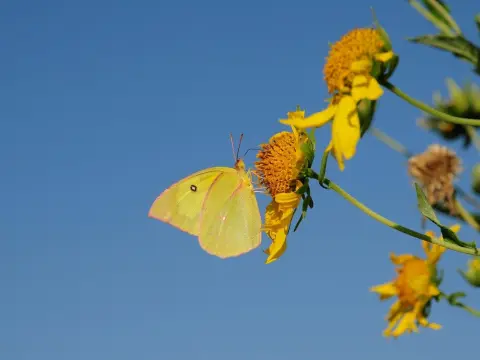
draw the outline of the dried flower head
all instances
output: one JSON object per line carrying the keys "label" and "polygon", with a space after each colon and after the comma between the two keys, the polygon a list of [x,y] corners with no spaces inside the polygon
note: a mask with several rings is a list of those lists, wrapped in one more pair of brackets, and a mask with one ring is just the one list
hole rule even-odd
{"label": "dried flower head", "polygon": [[428,200],[431,205],[440,204],[448,208],[452,214],[456,213],[454,198],[454,181],[456,177],[462,170],[461,161],[456,155],[454,151],[450,150],[446,147],[437,144],[433,144],[423,153],[410,158],[408,162],[408,171],[411,176],[421,184],[426,194]]}

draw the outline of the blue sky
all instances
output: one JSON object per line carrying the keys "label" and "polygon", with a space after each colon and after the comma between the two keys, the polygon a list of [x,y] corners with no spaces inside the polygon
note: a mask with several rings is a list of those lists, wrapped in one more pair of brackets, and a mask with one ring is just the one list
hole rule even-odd
{"label": "blue sky", "polygon": [[[469,357],[478,338],[480,320],[442,303],[434,307],[431,319],[445,326],[441,331],[424,330],[421,334],[389,341],[380,336],[386,324],[383,319],[391,303],[381,303],[367,288],[390,280],[395,275],[388,258],[389,252],[422,254],[420,242],[380,225],[331,192],[314,187],[316,205],[298,231],[289,237],[289,250],[280,260],[266,267],[261,248],[237,259],[221,260],[202,251],[195,238],[146,216],[152,201],[169,185],[193,172],[211,166],[233,166],[228,134],[245,133],[243,149],[257,146],[285,128],[276,121],[299,104],[309,113],[322,109],[327,93],[322,78],[323,60],[331,43],[353,28],[371,25],[371,5],[390,35],[401,61],[392,81],[413,96],[430,103],[434,89],[446,93],[444,80],[447,75],[461,83],[473,77],[470,66],[445,54],[406,42],[405,37],[436,32],[404,1],[361,1],[325,2],[309,0],[287,1],[123,1],[19,1],[3,1],[0,13],[0,42],[2,47],[0,161],[2,166],[0,269],[0,354],[8,360],[241,359],[384,359]],[[355,196],[380,213],[404,225],[420,229],[415,195],[405,168],[405,159],[367,135],[342,174],[332,160],[328,175]],[[377,111],[376,125],[417,153],[436,139],[414,125],[421,113],[387,92]],[[463,254],[447,253],[440,266],[447,270],[444,291],[468,290],[467,303],[480,308],[480,293],[470,289],[454,271],[468,260]],[[452,2],[455,17],[469,37],[476,40],[472,3]],[[456,144],[466,168],[462,183],[467,189],[471,166],[478,160],[476,153],[464,151]],[[318,131],[319,147],[328,144],[329,128]],[[476,235],[466,227],[459,234],[470,241]],[[245,159],[250,164],[255,160],[253,151]],[[259,198],[262,210],[269,198]],[[270,244],[264,235],[262,249]]]}

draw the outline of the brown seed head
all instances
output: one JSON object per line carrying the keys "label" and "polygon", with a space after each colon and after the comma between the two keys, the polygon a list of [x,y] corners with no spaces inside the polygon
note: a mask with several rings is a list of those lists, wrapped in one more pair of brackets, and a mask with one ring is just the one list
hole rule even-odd
{"label": "brown seed head", "polygon": [[424,153],[411,157],[408,162],[408,170],[410,175],[422,185],[428,200],[431,205],[438,204],[442,204],[446,206],[452,214],[455,214],[454,195],[454,181],[456,177],[462,170],[461,160],[456,156],[455,152],[450,150],[446,147],[435,144],[429,147]]}

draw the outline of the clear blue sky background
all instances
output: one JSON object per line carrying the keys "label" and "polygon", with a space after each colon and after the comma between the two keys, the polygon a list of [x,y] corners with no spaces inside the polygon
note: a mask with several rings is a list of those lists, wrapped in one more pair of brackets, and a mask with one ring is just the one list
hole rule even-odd
{"label": "clear blue sky background", "polygon": [[[408,43],[404,38],[436,31],[404,1],[358,1],[326,2],[309,0],[287,1],[145,1],[16,1],[4,1],[0,7],[1,80],[0,87],[1,111],[0,153],[2,176],[0,219],[0,357],[5,360],[244,359],[410,359],[470,357],[478,348],[480,321],[461,310],[435,304],[431,319],[445,326],[441,331],[428,330],[392,342],[381,337],[385,314],[392,302],[382,303],[367,288],[391,280],[394,275],[388,252],[423,254],[419,242],[377,223],[333,193],[314,188],[316,206],[298,232],[290,235],[288,252],[278,261],[266,267],[261,248],[238,259],[221,260],[202,252],[195,238],[146,216],[152,201],[170,184],[195,171],[210,166],[233,166],[228,133],[245,133],[243,149],[256,146],[285,128],[276,121],[299,104],[310,113],[322,109],[327,95],[321,72],[328,46],[352,28],[371,25],[371,4],[389,33],[402,61],[392,81],[412,95],[430,103],[433,89],[445,92],[444,78],[449,75],[461,83],[473,77],[471,67],[446,54]],[[342,174],[331,161],[329,175],[355,196],[389,218],[420,230],[415,195],[402,157],[367,135]],[[388,92],[381,100],[375,123],[417,153],[438,139],[415,126],[420,113]],[[444,291],[469,290],[468,304],[480,307],[480,294],[466,285],[454,271],[468,260],[461,254],[447,253],[440,266],[447,270]],[[477,40],[473,19],[476,8],[470,2],[453,2],[454,14],[469,37]],[[463,185],[468,188],[469,172],[478,155],[459,150],[467,162]],[[330,129],[319,130],[319,146],[326,146]],[[461,237],[471,240],[475,233],[464,227]],[[264,195],[260,200],[262,210],[269,200]],[[245,160],[250,164],[255,160],[252,151]],[[263,249],[270,244],[264,235]]]}

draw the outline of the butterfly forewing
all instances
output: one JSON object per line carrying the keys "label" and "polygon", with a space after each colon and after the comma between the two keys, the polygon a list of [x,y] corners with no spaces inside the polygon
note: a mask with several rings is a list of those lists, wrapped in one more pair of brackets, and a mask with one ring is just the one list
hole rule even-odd
{"label": "butterfly forewing", "polygon": [[179,181],[163,192],[154,202],[149,213],[149,217],[168,223],[184,231],[193,235],[199,235],[200,231],[200,217],[206,197],[215,181],[224,174],[229,174],[234,175],[235,169],[224,167],[216,167],[203,170],[193,174]]}

